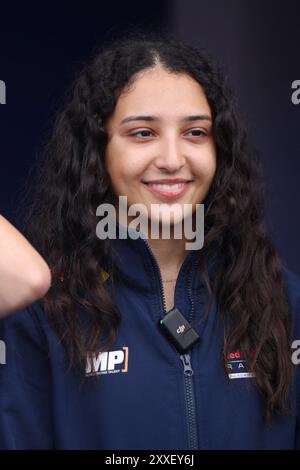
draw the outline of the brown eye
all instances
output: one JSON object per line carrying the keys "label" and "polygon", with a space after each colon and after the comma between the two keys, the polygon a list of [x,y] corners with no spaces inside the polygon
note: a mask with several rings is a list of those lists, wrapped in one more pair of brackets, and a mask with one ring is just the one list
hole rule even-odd
{"label": "brown eye", "polygon": [[144,134],[141,136],[145,137],[149,137],[149,135],[144,135],[148,133],[152,134],[152,132],[148,130],[142,130],[140,131],[135,132],[129,135],[132,136],[138,136],[138,134]]}
{"label": "brown eye", "polygon": [[194,134],[193,137],[200,137],[208,135],[203,131],[200,129],[193,129],[193,130],[186,132],[188,133],[196,133],[196,135]]}

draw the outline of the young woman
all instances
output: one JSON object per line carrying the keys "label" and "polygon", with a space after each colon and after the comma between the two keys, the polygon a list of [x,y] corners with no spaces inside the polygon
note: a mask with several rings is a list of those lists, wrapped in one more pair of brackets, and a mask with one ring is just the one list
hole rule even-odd
{"label": "young woman", "polygon": [[[6,342],[9,360],[1,370],[0,445],[6,449],[292,449],[300,447],[298,402],[300,397],[297,369],[292,361],[292,341],[300,335],[300,280],[284,268],[264,227],[262,201],[254,158],[251,154],[230,92],[218,68],[200,51],[171,38],[144,36],[118,40],[102,48],[76,79],[64,108],[57,120],[52,138],[47,147],[41,182],[30,217],[33,225],[30,238],[53,268],[53,285],[45,298],[2,322],[2,335]],[[172,210],[170,239],[152,237],[131,228],[132,213],[124,223],[117,217],[118,236],[98,237],[98,207],[120,208],[119,196],[127,196],[128,208],[139,203],[150,224],[158,223],[160,230],[165,221],[163,214],[151,213],[151,206],[164,203]],[[205,206],[204,245],[202,249],[187,249],[186,237],[176,238],[174,226],[184,221],[182,208],[188,203],[194,218],[198,203]],[[174,319],[172,340],[165,330]]]}
{"label": "young woman", "polygon": [[8,314],[25,307],[45,295],[50,286],[51,280],[51,275],[50,270],[46,263],[43,259],[18,230],[3,217],[0,214],[0,317]]}

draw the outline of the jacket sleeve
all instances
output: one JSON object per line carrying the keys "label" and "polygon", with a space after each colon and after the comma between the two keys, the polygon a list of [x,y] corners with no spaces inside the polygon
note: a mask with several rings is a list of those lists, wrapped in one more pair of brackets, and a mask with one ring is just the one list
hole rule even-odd
{"label": "jacket sleeve", "polygon": [[35,303],[33,305],[13,315],[2,320],[0,324],[1,355],[0,376],[0,449],[52,449],[51,397],[50,364],[47,348],[47,340],[35,310]]}

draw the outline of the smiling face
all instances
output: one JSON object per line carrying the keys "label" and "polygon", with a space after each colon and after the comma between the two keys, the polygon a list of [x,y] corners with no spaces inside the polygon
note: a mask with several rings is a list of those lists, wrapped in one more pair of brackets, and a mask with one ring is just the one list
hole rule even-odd
{"label": "smiling face", "polygon": [[138,73],[132,87],[120,96],[113,113],[107,121],[108,142],[105,153],[106,168],[110,176],[114,192],[118,196],[128,196],[128,206],[135,203],[143,204],[151,215],[151,205],[164,203],[174,207],[173,224],[181,220],[183,212],[183,204],[192,204],[192,212],[196,208],[195,204],[203,202],[210,188],[216,169],[216,149],[212,134],[211,110],[202,87],[188,75],[171,73],[158,66]]}

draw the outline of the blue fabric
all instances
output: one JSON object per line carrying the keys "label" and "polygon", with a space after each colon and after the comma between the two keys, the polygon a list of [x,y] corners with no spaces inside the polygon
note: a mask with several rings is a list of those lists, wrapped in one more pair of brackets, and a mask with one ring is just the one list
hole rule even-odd
{"label": "blue fabric", "polygon": [[[6,344],[6,364],[0,366],[0,449],[165,449],[190,449],[194,434],[187,381],[192,387],[195,407],[196,449],[289,449],[300,448],[299,414],[300,385],[298,375],[291,392],[293,413],[288,417],[275,417],[271,426],[267,426],[263,418],[263,402],[252,377],[236,378],[230,381],[221,361],[224,333],[221,317],[213,304],[208,316],[204,317],[207,295],[201,275],[195,264],[196,252],[188,254],[179,274],[175,294],[175,304],[194,326],[201,338],[189,353],[194,374],[189,378],[184,376],[180,354],[162,333],[159,321],[164,315],[159,276],[155,260],[144,240],[113,240],[114,259],[121,275],[116,282],[116,301],[122,316],[122,323],[116,342],[109,352],[94,361],[99,375],[88,374],[83,380],[78,372],[69,370],[66,354],[58,338],[47,322],[39,301],[1,322],[0,337]],[[300,279],[286,270],[285,275],[295,327],[294,337],[300,340]],[[233,368],[240,365],[238,361],[232,363]]]}

